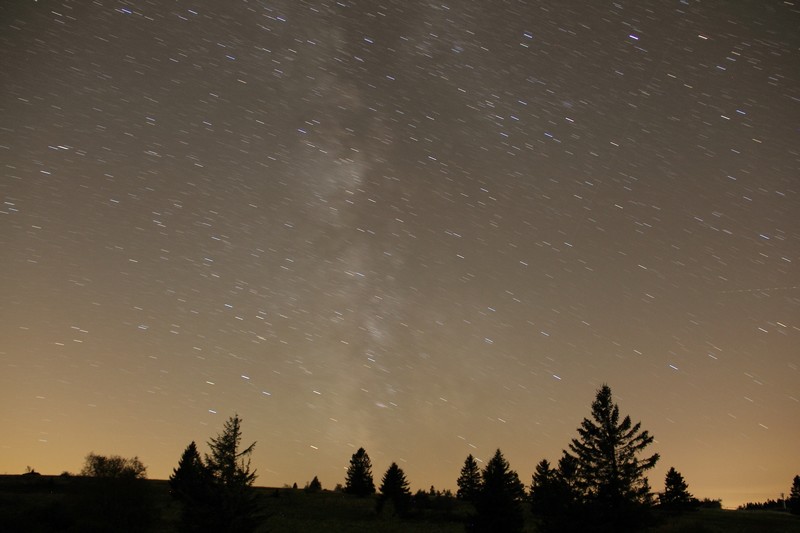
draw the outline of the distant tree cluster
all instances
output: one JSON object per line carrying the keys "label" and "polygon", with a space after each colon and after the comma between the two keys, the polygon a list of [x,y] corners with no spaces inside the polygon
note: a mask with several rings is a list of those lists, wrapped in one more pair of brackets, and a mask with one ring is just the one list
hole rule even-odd
{"label": "distant tree cluster", "polygon": [[[391,507],[393,516],[406,517],[413,508],[420,509],[449,509],[449,505],[442,502],[452,498],[452,494],[448,491],[443,493],[437,492],[433,486],[428,493],[421,490],[412,496],[409,482],[403,470],[394,461],[383,475],[376,500],[376,511],[381,514],[388,503]],[[337,485],[335,491],[339,491],[359,497],[368,497],[376,494],[371,461],[364,448],[359,448],[351,457],[347,472],[344,486]]]}
{"label": "distant tree cluster", "polygon": [[454,507],[454,496],[450,490],[437,491],[433,485],[428,491],[420,489],[416,492],[412,498],[412,509],[420,511],[429,511],[427,510],[442,512],[446,514],[450,513]]}
{"label": "distant tree cluster", "polygon": [[305,491],[309,493],[314,493],[318,492],[322,490],[322,486],[317,476],[316,475],[304,488]]}
{"label": "distant tree cluster", "polygon": [[80,475],[99,478],[121,478],[142,479],[146,477],[146,468],[141,461],[137,457],[129,458],[124,458],[116,455],[106,456],[96,454],[93,451],[86,456],[84,465],[80,473]]}
{"label": "distant tree cluster", "polygon": [[722,503],[721,499],[717,499],[703,498],[702,500],[698,500],[697,507],[703,509],[722,509]]}
{"label": "distant tree cluster", "polygon": [[115,530],[132,532],[145,531],[158,519],[158,512],[153,503],[152,492],[146,482],[146,468],[138,457],[126,458],[115,455],[105,456],[91,452],[86,456],[80,475],[92,478],[90,483],[86,484],[81,495],[74,504],[82,526],[91,531],[102,531],[114,524]]}
{"label": "distant tree cluster", "polygon": [[788,498],[769,499],[763,502],[749,502],[738,507],[738,510],[756,511],[769,510],[787,510],[793,514],[800,515],[800,475],[796,475],[793,480]]}
{"label": "distant tree cluster", "polygon": [[770,511],[783,510],[787,508],[787,502],[781,498],[776,499],[768,499],[762,502],[749,502],[738,506],[736,510],[757,511]]}

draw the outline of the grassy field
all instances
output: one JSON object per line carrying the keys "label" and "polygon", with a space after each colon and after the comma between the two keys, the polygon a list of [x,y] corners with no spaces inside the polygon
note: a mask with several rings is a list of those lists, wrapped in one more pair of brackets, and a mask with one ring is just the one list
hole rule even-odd
{"label": "grassy field", "polygon": [[697,511],[675,516],[665,517],[662,524],[648,531],[655,533],[781,533],[787,533],[800,532],[800,517],[791,515],[785,512],[769,511],[745,511],[702,509]]}
{"label": "grassy field", "polygon": [[265,491],[265,508],[268,516],[265,525],[265,531],[283,532],[304,531],[319,531],[348,533],[381,531],[389,533],[414,532],[448,533],[453,532],[464,533],[463,523],[472,509],[461,502],[452,501],[452,508],[448,510],[423,510],[406,519],[400,519],[393,515],[392,510],[387,506],[381,514],[375,512],[375,500],[371,498],[362,499],[339,493],[326,491],[309,494],[301,490],[291,490],[283,489],[277,492],[281,496],[275,497],[275,489]]}
{"label": "grassy field", "polygon": [[[64,531],[87,533],[108,531],[165,533],[176,531],[180,509],[170,496],[166,481],[150,480],[139,483],[104,483],[99,480],[76,477],[68,478],[45,476],[0,476],[0,531],[27,533]],[[428,509],[417,510],[408,518],[398,519],[388,507],[380,514],[376,513],[374,499],[362,499],[335,492],[307,493],[301,490],[265,488],[256,488],[265,518],[258,532],[292,533],[303,532],[358,533],[375,532],[398,533],[464,533],[464,521],[472,512],[471,505],[452,499],[439,499]],[[800,533],[800,517],[773,511],[733,511],[704,509],[680,515],[659,515],[659,525],[647,530],[652,533]],[[536,533],[536,520],[526,510],[526,532]]]}

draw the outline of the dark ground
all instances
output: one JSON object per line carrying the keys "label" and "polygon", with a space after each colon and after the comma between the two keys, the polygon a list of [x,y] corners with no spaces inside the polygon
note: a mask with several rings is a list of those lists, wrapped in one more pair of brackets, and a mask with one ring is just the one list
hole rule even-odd
{"label": "dark ground", "polygon": [[[0,531],[9,533],[64,532],[175,532],[180,509],[169,494],[167,481],[159,480],[120,480],[112,481],[78,477],[0,475]],[[417,510],[408,518],[398,519],[387,506],[381,514],[375,513],[375,499],[364,499],[329,491],[314,493],[291,489],[257,488],[265,519],[258,532],[365,532],[464,533],[464,520],[473,512],[469,504],[450,498],[430,499],[428,509]],[[800,517],[773,511],[734,511],[705,509],[676,516],[660,515],[661,524],[649,530],[653,533],[800,533]],[[526,531],[536,532],[536,522],[526,508]]]}

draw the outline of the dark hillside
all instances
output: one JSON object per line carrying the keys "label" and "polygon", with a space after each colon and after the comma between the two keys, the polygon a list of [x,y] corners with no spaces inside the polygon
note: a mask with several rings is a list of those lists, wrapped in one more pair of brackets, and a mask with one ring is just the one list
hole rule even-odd
{"label": "dark hillside", "polygon": [[[74,476],[0,475],[0,531],[14,533],[80,532],[85,533],[113,531],[163,533],[177,531],[179,508],[170,496],[167,482],[162,480],[107,480]],[[437,498],[412,511],[407,518],[399,519],[387,504],[378,515],[374,496],[362,498],[333,491],[308,492],[295,489],[255,488],[266,518],[258,531],[278,533],[319,532],[365,533],[370,532],[405,533],[463,533],[465,521],[473,511],[471,505],[452,498]],[[648,531],[654,533],[800,533],[800,518],[784,512],[760,511],[735,511],[706,509],[679,515],[661,515],[662,523]],[[525,531],[534,533],[536,521],[526,510]]]}

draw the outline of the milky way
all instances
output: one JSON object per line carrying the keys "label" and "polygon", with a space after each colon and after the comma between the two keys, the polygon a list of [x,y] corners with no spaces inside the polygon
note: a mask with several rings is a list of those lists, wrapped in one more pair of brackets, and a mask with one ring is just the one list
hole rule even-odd
{"label": "milky way", "polygon": [[677,467],[698,497],[722,498],[725,505],[779,497],[800,469],[795,445],[800,435],[800,276],[800,177],[800,13],[792,1],[481,2],[356,1],[40,1],[0,6],[2,265],[0,472],[78,470],[87,452],[140,456],[154,478],[167,478],[188,441],[206,442],[235,411],[244,418],[245,438],[258,441],[254,457],[261,485],[303,484],[317,474],[327,489],[343,481],[349,456],[363,445],[379,473],[396,460],[416,488],[452,488],[467,453],[486,460],[499,446],[526,482],[538,460],[559,458],[602,383],[609,383],[621,408],[652,433],[662,460],[649,481],[657,491],[669,466]]}

